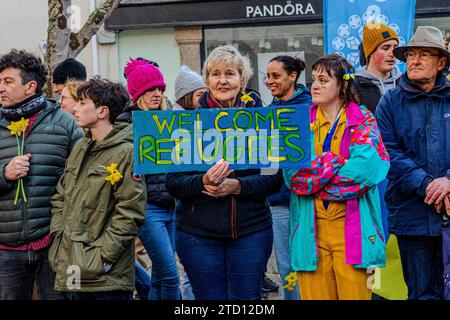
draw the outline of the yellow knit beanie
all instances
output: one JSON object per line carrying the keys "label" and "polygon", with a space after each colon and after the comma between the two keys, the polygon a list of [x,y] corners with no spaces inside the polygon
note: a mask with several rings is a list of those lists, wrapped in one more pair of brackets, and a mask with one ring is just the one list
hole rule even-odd
{"label": "yellow knit beanie", "polygon": [[366,59],[376,50],[378,46],[387,41],[394,39],[399,42],[398,36],[395,31],[386,25],[381,23],[375,22],[368,22],[365,26],[363,30],[363,44],[364,52]]}

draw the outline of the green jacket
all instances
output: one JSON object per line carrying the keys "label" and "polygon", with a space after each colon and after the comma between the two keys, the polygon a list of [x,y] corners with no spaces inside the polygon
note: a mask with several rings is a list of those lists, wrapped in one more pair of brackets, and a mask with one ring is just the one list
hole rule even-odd
{"label": "green jacket", "polygon": [[[130,125],[122,123],[114,126],[113,130],[101,141],[91,141],[89,133],[76,144],[66,163],[64,174],[57,186],[57,192],[51,201],[53,206],[50,230],[54,240],[49,252],[49,262],[56,274],[55,289],[59,291],[82,291],[86,292],[122,290],[132,291],[134,287],[134,273],[135,265],[134,242],[139,230],[145,220],[146,198],[146,180],[133,176],[133,149]],[[113,185],[105,179],[109,174],[105,168],[116,162],[118,171],[124,177]],[[105,260],[112,263],[112,267],[108,272],[104,271],[103,264]],[[79,287],[71,281],[80,279]],[[67,287],[68,280],[73,286]]]}
{"label": "green jacket", "polygon": [[77,125],[72,115],[61,109],[59,104],[52,100],[46,99],[44,108],[31,128],[30,132],[25,139],[24,153],[31,153],[30,170],[24,180],[24,189],[28,200],[26,204],[21,198],[15,206],[14,201],[18,181],[9,181],[5,179],[4,174],[5,167],[17,154],[17,144],[15,136],[11,135],[10,130],[6,128],[10,123],[0,110],[0,236],[0,244],[11,246],[19,246],[44,237],[48,235],[51,216],[51,206],[50,199],[55,194],[58,181],[63,173],[66,160],[78,139],[82,138],[83,132]]}

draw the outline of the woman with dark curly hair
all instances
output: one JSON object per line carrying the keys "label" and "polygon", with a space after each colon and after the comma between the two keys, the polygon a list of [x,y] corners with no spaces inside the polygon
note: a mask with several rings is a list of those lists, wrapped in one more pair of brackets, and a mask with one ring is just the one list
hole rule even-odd
{"label": "woman with dark curly hair", "polygon": [[286,182],[292,193],[290,210],[291,250],[291,265],[298,278],[301,298],[306,300],[315,299],[325,300],[350,299],[367,300],[371,299],[371,289],[368,283],[368,268],[385,266],[385,243],[377,184],[386,177],[389,167],[389,157],[383,144],[374,116],[366,108],[357,104],[352,85],[354,74],[352,65],[345,59],[337,55],[329,55],[320,58],[312,65],[312,96],[313,104],[310,108],[311,138],[313,157],[311,167],[298,170],[284,170]]}

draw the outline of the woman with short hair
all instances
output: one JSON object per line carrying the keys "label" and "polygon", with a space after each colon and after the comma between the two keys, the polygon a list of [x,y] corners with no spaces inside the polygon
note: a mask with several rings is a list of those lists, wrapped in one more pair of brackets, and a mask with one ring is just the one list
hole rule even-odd
{"label": "woman with short hair", "polygon": [[[282,182],[281,175],[261,175],[259,170],[246,170],[230,171],[228,162],[220,160],[206,172],[172,173],[166,175],[166,187],[176,199],[177,230],[176,241],[178,254],[191,282],[194,295],[197,300],[252,300],[261,299],[262,282],[265,268],[271,252],[273,235],[272,234],[270,209],[266,201],[267,196],[278,191]],[[261,101],[255,92],[246,92],[246,85],[253,72],[248,59],[241,55],[233,46],[223,46],[213,50],[205,61],[203,76],[209,90],[200,99],[200,108],[244,108],[261,106]]]}
{"label": "woman with short hair", "polygon": [[61,108],[70,113],[73,115],[74,113],[73,109],[76,104],[77,104],[79,100],[77,94],[77,89],[80,85],[84,83],[86,81],[74,80],[69,80],[65,85],[61,93],[61,98],[60,102]]}

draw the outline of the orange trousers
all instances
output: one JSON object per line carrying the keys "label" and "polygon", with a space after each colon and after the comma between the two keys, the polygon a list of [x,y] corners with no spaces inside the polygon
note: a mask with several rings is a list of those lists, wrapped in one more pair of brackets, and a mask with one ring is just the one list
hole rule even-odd
{"label": "orange trousers", "polygon": [[365,269],[357,269],[345,263],[345,245],[344,228],[345,216],[339,217],[316,217],[316,226],[319,258],[317,270],[313,272],[309,272],[301,271],[297,273],[300,291],[301,300],[371,300],[371,291],[368,287],[368,280],[370,276]]}

